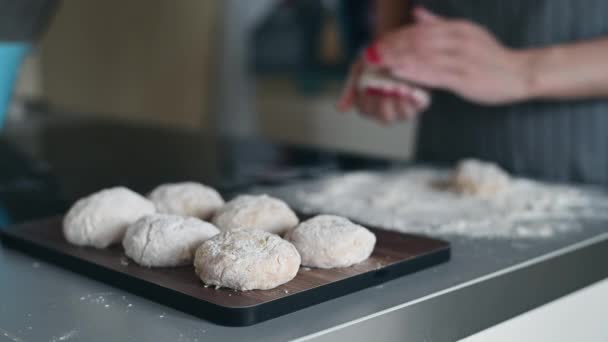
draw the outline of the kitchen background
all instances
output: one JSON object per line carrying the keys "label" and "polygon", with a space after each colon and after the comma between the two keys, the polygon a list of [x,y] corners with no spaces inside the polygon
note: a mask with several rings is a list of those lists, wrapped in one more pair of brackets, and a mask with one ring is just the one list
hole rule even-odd
{"label": "kitchen background", "polygon": [[[361,17],[355,7],[368,5],[370,1],[271,0],[175,1],[153,0],[64,1],[49,30],[22,69],[7,125],[30,125],[25,113],[38,113],[38,120],[97,118],[136,122],[187,130],[201,129],[239,136],[261,135],[282,141],[302,143],[405,159],[411,158],[416,123],[403,123],[388,127],[363,119],[357,115],[336,113],[335,106],[349,61],[369,34],[364,29],[374,16]],[[543,307],[470,339],[474,341],[491,340],[510,340],[522,333],[539,334],[532,340],[573,340],[592,325],[602,331],[606,284],[583,299],[580,295]],[[570,317],[568,332],[550,328],[562,325],[564,317]]]}
{"label": "kitchen background", "polygon": [[369,35],[365,30],[374,15],[357,7],[369,6],[369,1],[309,0],[204,1],[190,0],[171,2],[160,0],[104,1],[64,1],[49,30],[22,70],[13,106],[9,115],[9,124],[18,124],[24,105],[34,108],[51,108],[56,114],[47,115],[92,116],[182,128],[215,130],[232,135],[263,135],[276,140],[326,146],[338,149],[406,159],[411,157],[415,123],[403,123],[388,127],[364,119],[355,114],[341,114],[334,109],[349,62]]}

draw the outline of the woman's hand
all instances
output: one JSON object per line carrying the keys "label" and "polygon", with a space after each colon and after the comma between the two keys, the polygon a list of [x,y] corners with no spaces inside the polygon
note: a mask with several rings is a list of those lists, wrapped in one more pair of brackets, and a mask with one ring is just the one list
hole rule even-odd
{"label": "woman's hand", "polygon": [[377,50],[367,54],[376,57],[367,62],[386,68],[394,75],[431,89],[441,89],[450,91],[473,102],[490,105],[496,105],[526,100],[530,95],[529,87],[530,79],[528,54],[504,47],[485,29],[469,21],[444,19],[418,7],[414,12],[415,24],[389,33],[382,37],[370,49]]}
{"label": "woman's hand", "polygon": [[362,57],[352,65],[344,90],[338,105],[338,109],[344,112],[356,108],[363,115],[386,124],[399,120],[413,119],[419,113],[427,108],[429,104],[428,95],[424,90],[402,83],[394,84],[392,91],[388,92],[378,89],[369,88],[364,90],[360,88],[360,79],[364,69],[371,66],[366,65],[369,58]]}

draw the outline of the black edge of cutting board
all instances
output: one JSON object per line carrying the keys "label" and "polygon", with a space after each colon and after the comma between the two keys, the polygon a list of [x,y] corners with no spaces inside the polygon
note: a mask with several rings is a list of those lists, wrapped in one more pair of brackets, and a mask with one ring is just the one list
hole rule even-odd
{"label": "black edge of cutting board", "polygon": [[[103,250],[86,247],[74,247],[64,240],[61,231],[61,218],[57,217],[15,226],[0,231],[1,240],[5,245],[59,265],[76,272],[218,324],[230,326],[247,326],[277,317],[403,276],[448,261],[450,257],[450,247],[448,242],[421,236],[405,234],[370,228],[379,238],[374,252],[368,261],[348,268],[327,270],[301,268],[293,280],[273,290],[237,292],[227,289],[204,288],[202,283],[197,279],[191,266],[170,269],[160,268],[151,269],[139,266],[131,261],[128,266],[121,265],[122,249],[118,246]],[[415,252],[402,251],[395,247],[400,245]]]}

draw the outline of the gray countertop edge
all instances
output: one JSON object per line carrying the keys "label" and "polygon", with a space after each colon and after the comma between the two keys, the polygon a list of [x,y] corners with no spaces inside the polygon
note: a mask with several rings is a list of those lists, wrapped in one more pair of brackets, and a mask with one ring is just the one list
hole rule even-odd
{"label": "gray countertop edge", "polygon": [[597,261],[608,259],[608,232],[492,273],[408,302],[293,340],[296,341],[365,341],[369,340],[384,341],[453,341],[466,337],[549,302],[608,277],[608,268],[594,266]]}

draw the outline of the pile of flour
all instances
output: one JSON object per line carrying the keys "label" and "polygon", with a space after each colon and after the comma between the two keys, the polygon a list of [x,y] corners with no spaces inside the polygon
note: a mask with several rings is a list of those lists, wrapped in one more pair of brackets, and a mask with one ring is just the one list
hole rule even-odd
{"label": "pile of flour", "polygon": [[437,236],[448,235],[464,235],[475,238],[548,238],[559,233],[581,229],[581,219],[608,219],[608,197],[600,190],[542,183],[524,179],[514,179],[509,187],[494,196],[484,198],[454,193],[442,187],[449,175],[449,171],[426,168],[412,169],[380,172],[358,172],[330,176],[316,181],[287,186],[279,190],[277,194],[288,201],[293,207],[304,213],[325,213],[345,216],[362,224],[393,230]]}

